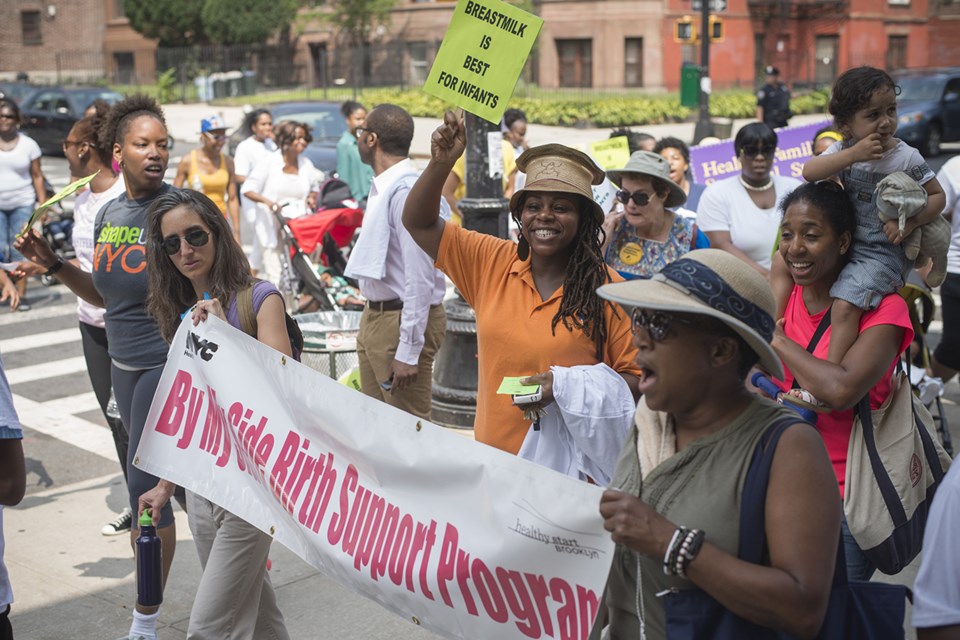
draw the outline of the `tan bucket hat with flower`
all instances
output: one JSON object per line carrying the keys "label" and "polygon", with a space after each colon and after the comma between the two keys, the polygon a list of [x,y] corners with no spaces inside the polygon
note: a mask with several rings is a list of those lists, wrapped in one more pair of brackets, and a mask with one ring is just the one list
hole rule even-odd
{"label": "tan bucket hat with flower", "polygon": [[601,185],[606,175],[585,153],[560,144],[551,143],[530,148],[522,153],[517,159],[517,169],[526,173],[526,181],[524,187],[512,195],[509,206],[511,213],[519,216],[519,203],[521,194],[528,192],[559,192],[579,195],[588,200],[598,224],[602,224],[604,217],[604,211],[593,199],[592,185]]}

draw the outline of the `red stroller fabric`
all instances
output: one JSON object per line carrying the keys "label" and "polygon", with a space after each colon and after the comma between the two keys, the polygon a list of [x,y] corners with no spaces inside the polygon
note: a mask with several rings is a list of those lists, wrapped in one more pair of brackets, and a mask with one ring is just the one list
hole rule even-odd
{"label": "red stroller fabric", "polygon": [[[329,232],[340,248],[348,246],[356,229],[362,225],[363,210],[358,208],[340,208],[323,210],[311,215],[285,220],[291,231],[304,254],[312,255],[319,244],[321,244],[325,233]],[[294,251],[291,246],[291,256]]]}

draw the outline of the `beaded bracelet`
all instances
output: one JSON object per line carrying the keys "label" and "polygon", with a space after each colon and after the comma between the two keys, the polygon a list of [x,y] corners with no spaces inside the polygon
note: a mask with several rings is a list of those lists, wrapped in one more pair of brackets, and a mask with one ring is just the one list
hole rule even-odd
{"label": "beaded bracelet", "polygon": [[687,533],[687,529],[681,526],[676,529],[666,549],[663,561],[663,570],[665,575],[673,575],[673,567],[675,566],[677,555],[679,551],[679,543]]}
{"label": "beaded bracelet", "polygon": [[702,547],[705,537],[704,531],[697,529],[693,529],[688,531],[679,544],[677,553],[674,576],[686,577],[686,571],[689,565],[699,552]]}

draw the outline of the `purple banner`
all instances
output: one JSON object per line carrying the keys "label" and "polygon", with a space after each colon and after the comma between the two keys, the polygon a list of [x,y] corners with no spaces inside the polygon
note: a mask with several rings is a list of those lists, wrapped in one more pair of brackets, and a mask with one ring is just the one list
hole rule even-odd
{"label": "purple banner", "polygon": [[[778,146],[772,170],[774,174],[802,179],[802,169],[805,162],[812,154],[812,143],[815,133],[820,129],[831,124],[832,120],[825,120],[817,123],[777,129]],[[740,175],[741,165],[735,153],[732,138],[704,146],[695,146],[690,149],[691,167],[694,182],[702,184],[710,184],[717,180]]]}

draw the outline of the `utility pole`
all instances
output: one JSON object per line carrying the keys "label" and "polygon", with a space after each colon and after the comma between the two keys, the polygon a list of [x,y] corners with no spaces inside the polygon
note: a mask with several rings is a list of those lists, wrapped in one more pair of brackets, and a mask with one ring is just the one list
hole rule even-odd
{"label": "utility pole", "polygon": [[694,144],[698,144],[703,138],[713,135],[713,125],[710,117],[709,102],[711,90],[711,81],[709,75],[710,19],[710,13],[713,0],[700,0],[701,20],[700,36],[701,42],[701,63],[699,105],[699,117],[695,127]]}

